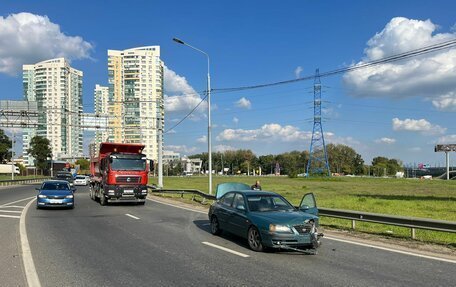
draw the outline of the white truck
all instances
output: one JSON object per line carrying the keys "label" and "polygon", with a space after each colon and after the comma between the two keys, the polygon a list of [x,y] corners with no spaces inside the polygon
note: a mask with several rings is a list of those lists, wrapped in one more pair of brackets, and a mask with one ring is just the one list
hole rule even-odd
{"label": "white truck", "polygon": [[16,166],[15,165],[13,166],[10,164],[0,164],[0,174],[11,174],[14,167],[14,174],[19,174],[20,172],[19,168]]}

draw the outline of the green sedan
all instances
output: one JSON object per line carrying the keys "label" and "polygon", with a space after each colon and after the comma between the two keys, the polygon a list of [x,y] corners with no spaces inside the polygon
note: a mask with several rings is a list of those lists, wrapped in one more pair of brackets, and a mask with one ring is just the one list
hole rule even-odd
{"label": "green sedan", "polygon": [[246,238],[250,248],[255,251],[262,251],[266,248],[273,248],[300,251],[315,254],[320,244],[320,238],[324,235],[318,232],[318,211],[313,193],[309,193],[304,196],[298,209],[293,206],[282,196],[273,192],[250,190],[247,185],[231,184],[227,183],[217,188],[216,201],[211,206],[208,214],[210,221],[211,233],[217,235],[224,231]]}

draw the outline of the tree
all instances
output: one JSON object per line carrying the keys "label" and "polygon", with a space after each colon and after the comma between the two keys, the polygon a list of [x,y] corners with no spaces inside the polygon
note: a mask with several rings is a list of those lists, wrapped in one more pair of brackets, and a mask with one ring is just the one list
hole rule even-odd
{"label": "tree", "polygon": [[31,139],[30,143],[30,147],[27,151],[29,154],[35,158],[35,163],[36,167],[42,170],[46,169],[47,165],[47,158],[52,157],[52,151],[50,145],[50,143],[48,139],[40,136],[36,136]]}
{"label": "tree", "polygon": [[[378,156],[373,159],[372,164],[374,171],[377,171],[376,174],[378,176],[382,174],[384,175],[395,175],[396,173],[397,172],[402,170],[402,162],[396,159],[389,159],[386,157]],[[386,174],[385,173],[386,170]]]}
{"label": "tree", "polygon": [[90,161],[86,159],[79,159],[77,160],[76,160],[75,164],[80,166],[80,170],[85,170],[85,171],[89,170],[90,165]]}
{"label": "tree", "polygon": [[11,160],[12,154],[10,150],[12,147],[12,142],[9,138],[4,132],[4,131],[0,129],[0,161],[1,163],[5,163]]}
{"label": "tree", "polygon": [[327,151],[329,164],[332,172],[350,174],[362,174],[364,161],[360,155],[356,153],[354,149],[348,146],[340,144],[336,145],[332,144],[327,144]]}

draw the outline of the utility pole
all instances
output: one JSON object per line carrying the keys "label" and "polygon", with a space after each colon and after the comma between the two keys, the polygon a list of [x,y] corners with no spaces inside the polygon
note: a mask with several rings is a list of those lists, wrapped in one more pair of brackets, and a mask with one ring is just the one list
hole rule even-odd
{"label": "utility pole", "polygon": [[324,175],[331,176],[327,155],[322,125],[321,114],[321,84],[319,72],[319,68],[316,71],[314,83],[314,120],[312,136],[309,155],[309,160],[307,166],[307,175],[310,176],[311,174],[316,175]]}
{"label": "utility pole", "polygon": [[12,144],[11,161],[11,167],[12,171],[11,176],[12,180],[14,180],[14,174],[15,170],[14,161],[14,157],[15,141],[15,132],[13,128],[13,135]]}

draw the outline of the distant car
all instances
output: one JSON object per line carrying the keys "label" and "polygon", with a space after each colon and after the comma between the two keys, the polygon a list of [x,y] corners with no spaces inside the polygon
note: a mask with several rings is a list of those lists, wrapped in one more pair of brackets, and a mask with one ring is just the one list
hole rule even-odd
{"label": "distant car", "polygon": [[[217,199],[211,206],[208,214],[210,222],[211,233],[216,235],[224,231],[246,238],[250,248],[255,251],[262,251],[266,248],[276,248],[307,252],[315,254],[320,244],[320,238],[324,234],[318,233],[319,219],[314,194],[308,193],[302,198],[300,206],[296,208],[280,195],[273,192],[249,190],[245,184],[243,189],[230,188],[229,183],[225,186],[217,187],[216,195]],[[218,194],[219,188],[222,192],[220,197]],[[239,186],[239,182],[233,185]]]}
{"label": "distant car", "polygon": [[78,175],[74,180],[74,185],[82,185],[87,186],[89,182],[89,181],[86,176],[82,175]]}
{"label": "distant car", "polygon": [[42,183],[41,187],[37,188],[38,192],[37,197],[37,208],[52,207],[63,207],[74,208],[74,193],[73,195],[74,188],[71,188],[69,183],[67,181],[59,180],[50,180]]}
{"label": "distant car", "polygon": [[74,178],[71,172],[57,172],[56,176],[55,177],[56,180],[64,180],[68,181],[71,187],[75,186],[74,185]]}

